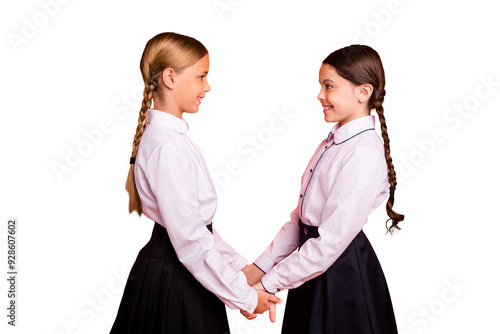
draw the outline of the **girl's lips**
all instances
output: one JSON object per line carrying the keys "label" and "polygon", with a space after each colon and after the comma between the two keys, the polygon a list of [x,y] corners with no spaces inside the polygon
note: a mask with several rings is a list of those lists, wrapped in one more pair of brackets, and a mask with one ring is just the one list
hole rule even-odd
{"label": "girl's lips", "polygon": [[202,97],[197,97],[198,102],[201,103],[203,99]]}
{"label": "girl's lips", "polygon": [[326,105],[323,105],[323,111],[326,112],[332,109],[332,108],[331,104],[330,106]]}

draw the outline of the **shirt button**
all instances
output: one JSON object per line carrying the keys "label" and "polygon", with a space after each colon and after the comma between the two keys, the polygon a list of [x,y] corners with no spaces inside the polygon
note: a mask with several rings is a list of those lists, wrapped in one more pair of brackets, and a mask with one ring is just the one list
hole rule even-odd
{"label": "shirt button", "polygon": [[301,198],[304,196],[301,194],[300,197]]}
{"label": "shirt button", "polygon": [[277,288],[277,291],[280,292],[282,290],[279,288]]}
{"label": "shirt button", "polygon": [[313,169],[310,169],[311,174],[313,171]]}
{"label": "shirt button", "polygon": [[329,146],[325,146],[325,151],[328,147]]}

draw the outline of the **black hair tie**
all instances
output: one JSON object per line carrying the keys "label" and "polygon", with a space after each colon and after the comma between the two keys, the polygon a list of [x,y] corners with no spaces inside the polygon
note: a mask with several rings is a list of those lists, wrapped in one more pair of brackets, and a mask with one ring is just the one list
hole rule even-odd
{"label": "black hair tie", "polygon": [[390,196],[394,196],[395,191],[396,187],[396,186],[391,185],[389,189],[390,191]]}
{"label": "black hair tie", "polygon": [[130,160],[130,164],[135,164],[135,158],[131,157]]}

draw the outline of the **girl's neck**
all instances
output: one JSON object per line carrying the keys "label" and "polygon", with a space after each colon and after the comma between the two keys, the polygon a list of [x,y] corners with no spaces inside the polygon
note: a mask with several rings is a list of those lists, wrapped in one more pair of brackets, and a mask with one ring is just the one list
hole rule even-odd
{"label": "girl's neck", "polygon": [[340,126],[342,126],[348,123],[357,119],[364,118],[362,117],[370,116],[370,110],[366,109],[364,109],[364,110],[354,115],[353,116],[339,122]]}
{"label": "girl's neck", "polygon": [[157,102],[155,99],[153,109],[168,113],[178,118],[182,118],[183,113],[177,106],[172,103],[168,103],[168,98],[166,101],[162,99],[158,99]]}

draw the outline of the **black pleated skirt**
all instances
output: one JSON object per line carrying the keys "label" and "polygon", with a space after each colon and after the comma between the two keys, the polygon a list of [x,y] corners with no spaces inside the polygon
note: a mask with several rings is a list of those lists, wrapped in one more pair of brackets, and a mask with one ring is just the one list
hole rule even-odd
{"label": "black pleated skirt", "polygon": [[215,295],[202,286],[182,264],[178,259],[165,228],[156,222],[150,240],[140,251],[130,273],[116,318],[110,334],[224,334],[229,333],[229,328],[225,306]]}
{"label": "black pleated skirt", "polygon": [[[391,299],[383,271],[372,247],[362,230],[342,254],[326,272],[319,276],[288,292],[287,300],[282,330],[283,334],[311,333],[316,334],[397,334],[397,328]],[[311,237],[317,237],[310,228],[299,222],[301,233],[301,244]]]}

